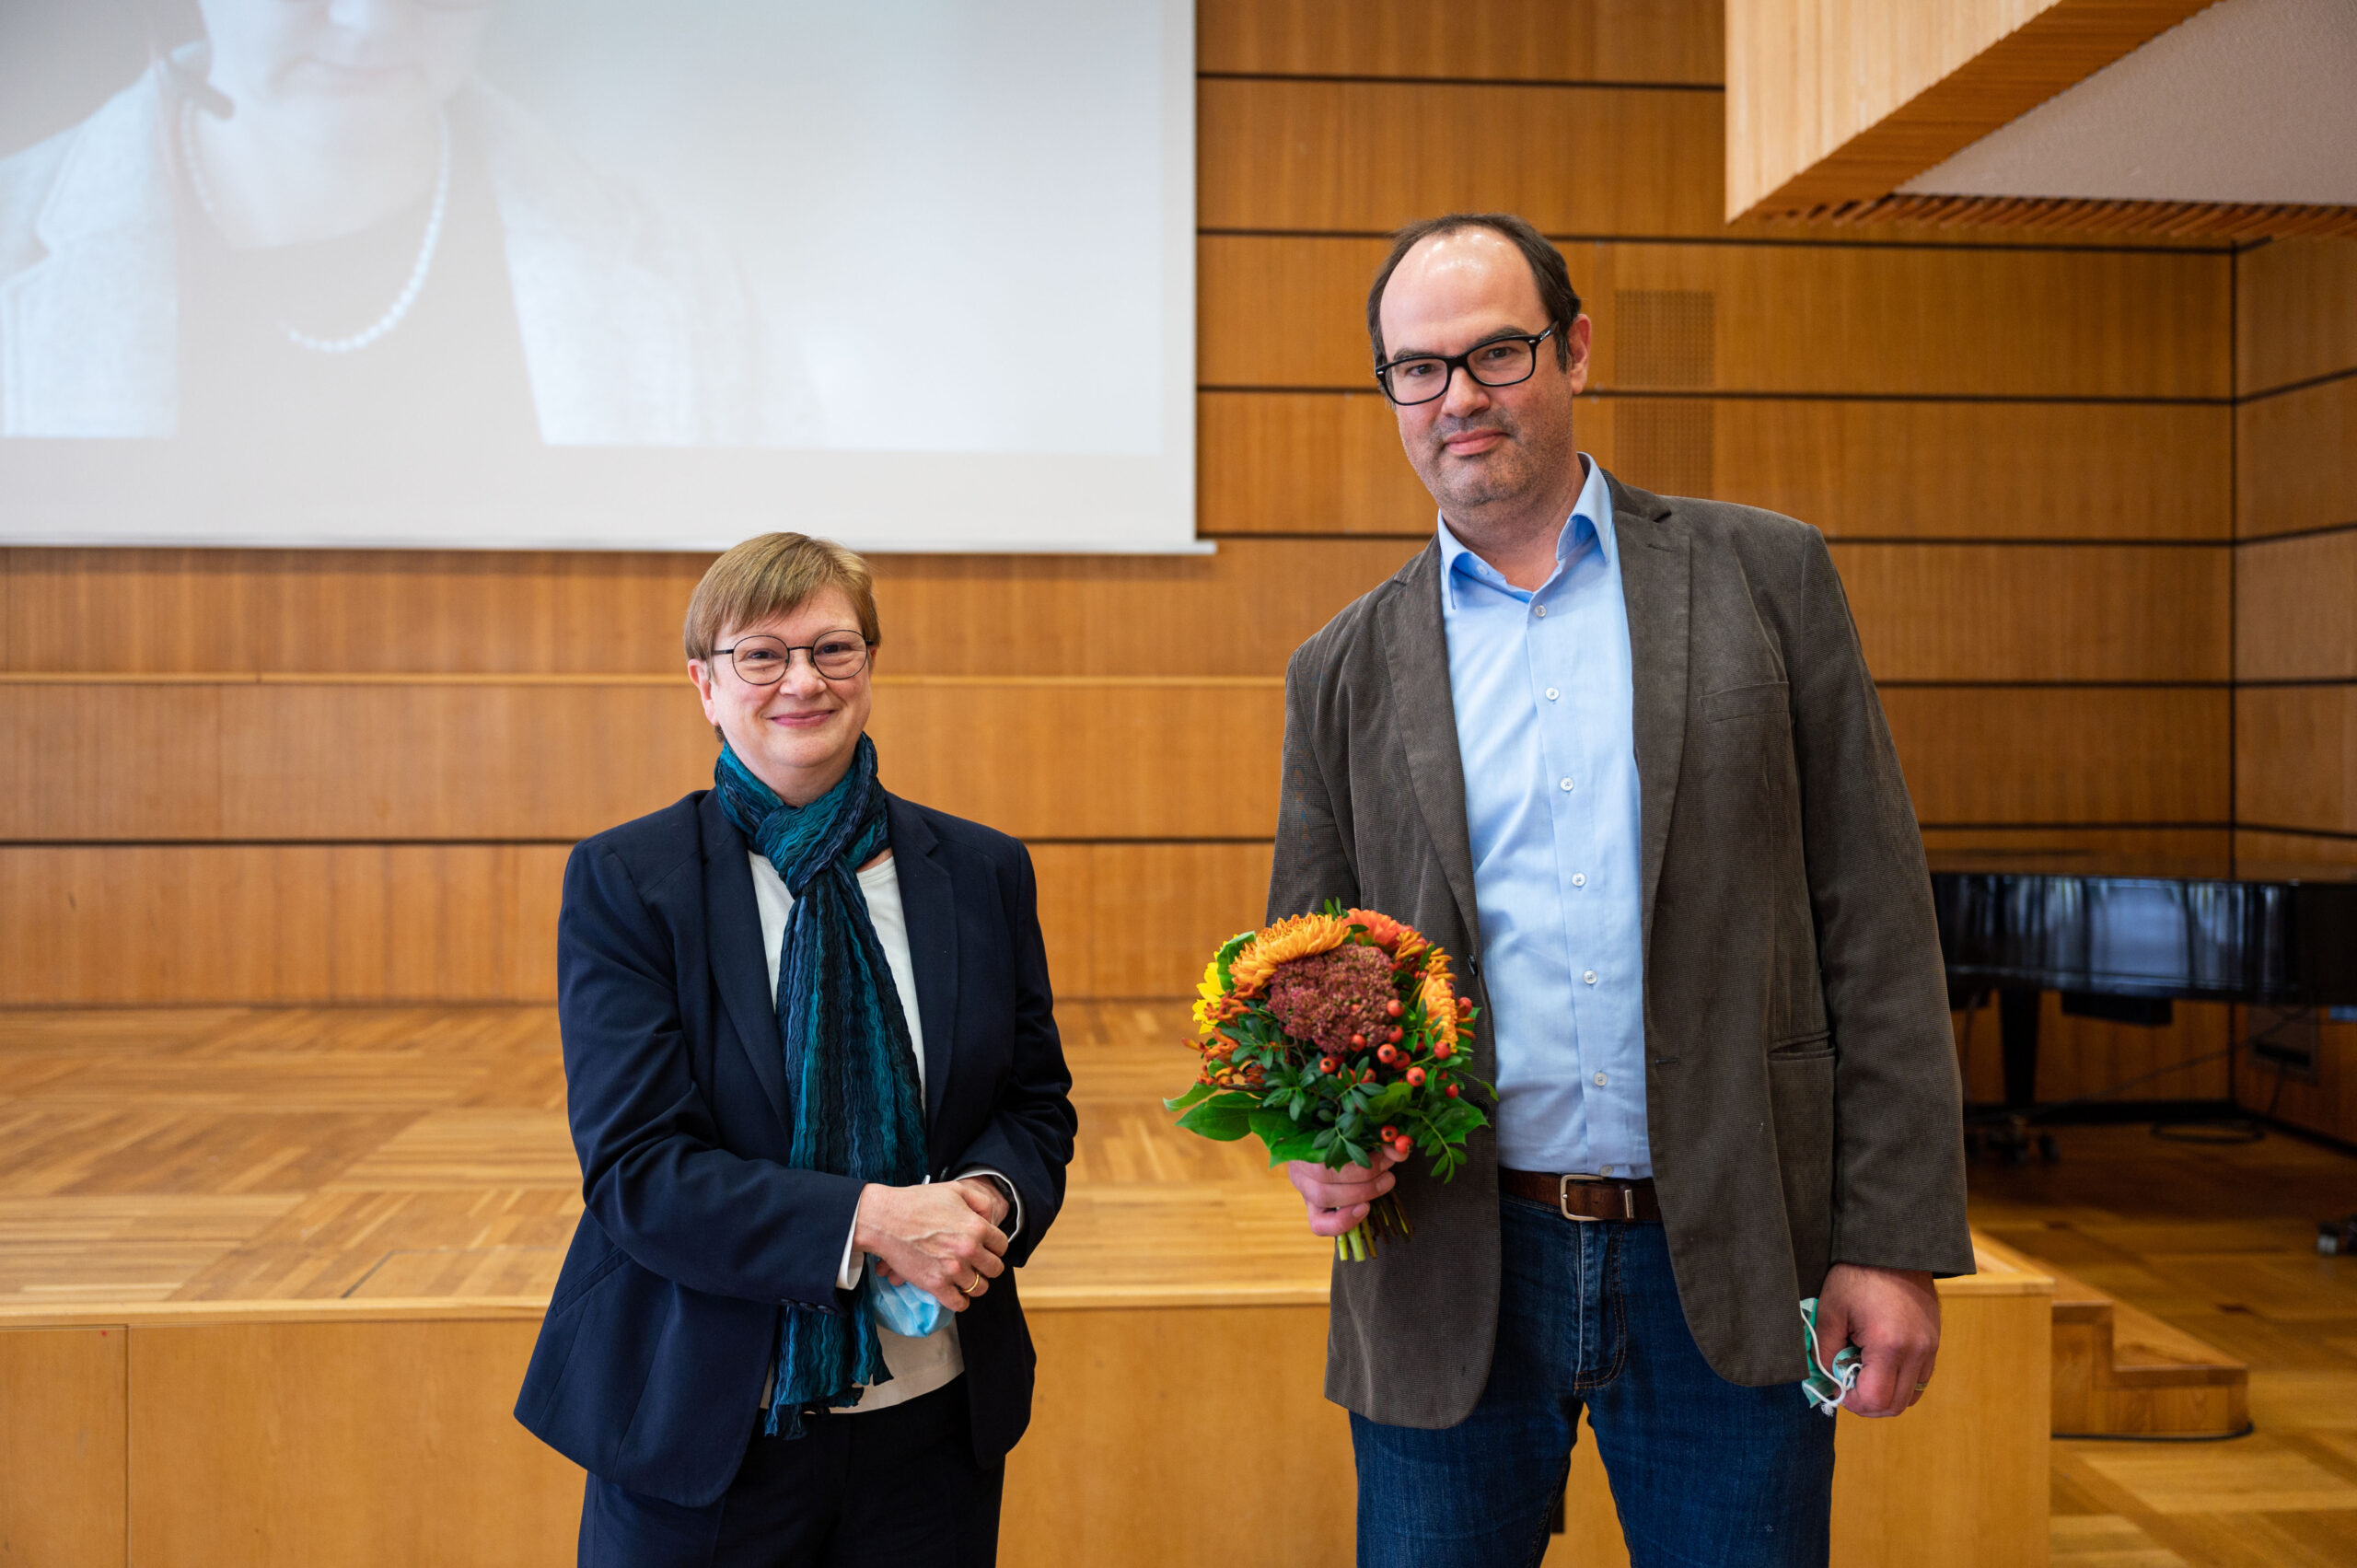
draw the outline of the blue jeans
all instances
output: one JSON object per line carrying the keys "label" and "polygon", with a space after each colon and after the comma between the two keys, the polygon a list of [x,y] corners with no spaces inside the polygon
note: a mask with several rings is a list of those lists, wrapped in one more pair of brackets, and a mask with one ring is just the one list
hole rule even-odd
{"label": "blue jeans", "polygon": [[1552,1209],[1508,1196],[1502,1199],[1502,1283],[1496,1346],[1489,1381],[1472,1414],[1454,1428],[1399,1428],[1352,1415],[1358,1481],[1357,1538],[1360,1568],[1527,1568],[1545,1555],[1550,1514],[1563,1493],[1581,1408],[1586,1407],[1634,1568],[1789,1568],[1827,1562],[1835,1422],[1809,1407],[1798,1383],[1751,1388],[1723,1380],[1708,1366],[1684,1321],[1661,1225],[1568,1222]]}

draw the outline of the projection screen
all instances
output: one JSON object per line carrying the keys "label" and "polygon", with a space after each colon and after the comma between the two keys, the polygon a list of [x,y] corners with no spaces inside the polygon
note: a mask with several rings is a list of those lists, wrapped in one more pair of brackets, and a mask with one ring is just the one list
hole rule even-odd
{"label": "projection screen", "polygon": [[0,543],[714,550],[770,528],[804,528],[872,551],[1194,551],[1193,24],[1191,0],[13,0],[0,10]]}

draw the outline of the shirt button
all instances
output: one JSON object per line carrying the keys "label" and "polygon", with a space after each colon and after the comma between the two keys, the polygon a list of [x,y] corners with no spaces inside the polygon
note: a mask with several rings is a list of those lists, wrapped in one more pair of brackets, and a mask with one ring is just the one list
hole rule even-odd
{"label": "shirt button", "polygon": [[1561,789],[1565,792],[1572,792],[1575,787],[1573,779],[1567,777],[1561,781]]}
{"label": "shirt button", "polygon": [[1599,1167],[1599,1175],[1608,1178],[1614,1174],[1614,1167],[1608,1163]]}
{"label": "shirt button", "polygon": [[1545,698],[1550,702],[1558,700],[1559,696],[1558,689],[1550,687],[1545,690]]}
{"label": "shirt button", "polygon": [[1573,886],[1577,887],[1585,887],[1586,879],[1584,874],[1575,873],[1572,878]]}
{"label": "shirt button", "polygon": [[1604,1072],[1597,1072],[1594,1076],[1593,1081],[1596,1086],[1606,1086],[1608,1082],[1608,1074]]}
{"label": "shirt button", "polygon": [[1547,613],[1546,606],[1541,605],[1534,607],[1534,613],[1540,618],[1544,618]]}
{"label": "shirt button", "polygon": [[1597,983],[1598,978],[1596,971],[1588,970],[1584,973],[1583,978],[1585,983],[1592,985]]}

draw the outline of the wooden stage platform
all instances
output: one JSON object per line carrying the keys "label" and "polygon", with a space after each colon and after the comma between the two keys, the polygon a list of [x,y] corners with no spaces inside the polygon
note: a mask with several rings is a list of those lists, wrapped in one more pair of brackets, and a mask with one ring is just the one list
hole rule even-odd
{"label": "wooden stage platform", "polygon": [[[155,1564],[569,1562],[580,1478],[505,1415],[579,1205],[552,1010],[523,1008],[0,1012],[0,1534],[2,1561]],[[1344,1418],[1319,1397],[1329,1253],[1304,1233],[1292,1191],[1250,1153],[1173,1133],[1156,1100],[1186,1079],[1184,1005],[1159,1001],[1062,1009],[1083,1132],[1066,1211],[1022,1279],[1042,1358],[1039,1417],[1011,1466],[1004,1559],[1008,1564],[1347,1562],[1353,1494]],[[2046,1279],[1993,1247],[1982,1279],[1948,1283],[1948,1342],[1933,1398],[1903,1423],[1842,1422],[1837,1562],[2043,1562],[2047,1543]],[[1584,1457],[1550,1564],[1623,1562],[1599,1471]],[[2317,1452],[2296,1505],[2357,1506],[2357,1475]],[[1246,1453],[1260,1480],[1244,1489],[1207,1480]],[[2003,1212],[2008,1241],[2037,1229],[2034,1200]]]}

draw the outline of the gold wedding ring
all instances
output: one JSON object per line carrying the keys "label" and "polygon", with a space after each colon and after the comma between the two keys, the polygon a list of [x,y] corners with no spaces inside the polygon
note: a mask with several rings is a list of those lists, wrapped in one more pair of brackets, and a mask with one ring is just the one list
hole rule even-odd
{"label": "gold wedding ring", "polygon": [[1924,1392],[1928,1388],[1928,1380],[1917,1383],[1913,1387],[1913,1391],[1918,1394]]}
{"label": "gold wedding ring", "polygon": [[983,1279],[978,1271],[974,1279],[970,1286],[962,1285],[958,1287],[960,1294],[971,1298],[978,1294],[983,1284]]}

